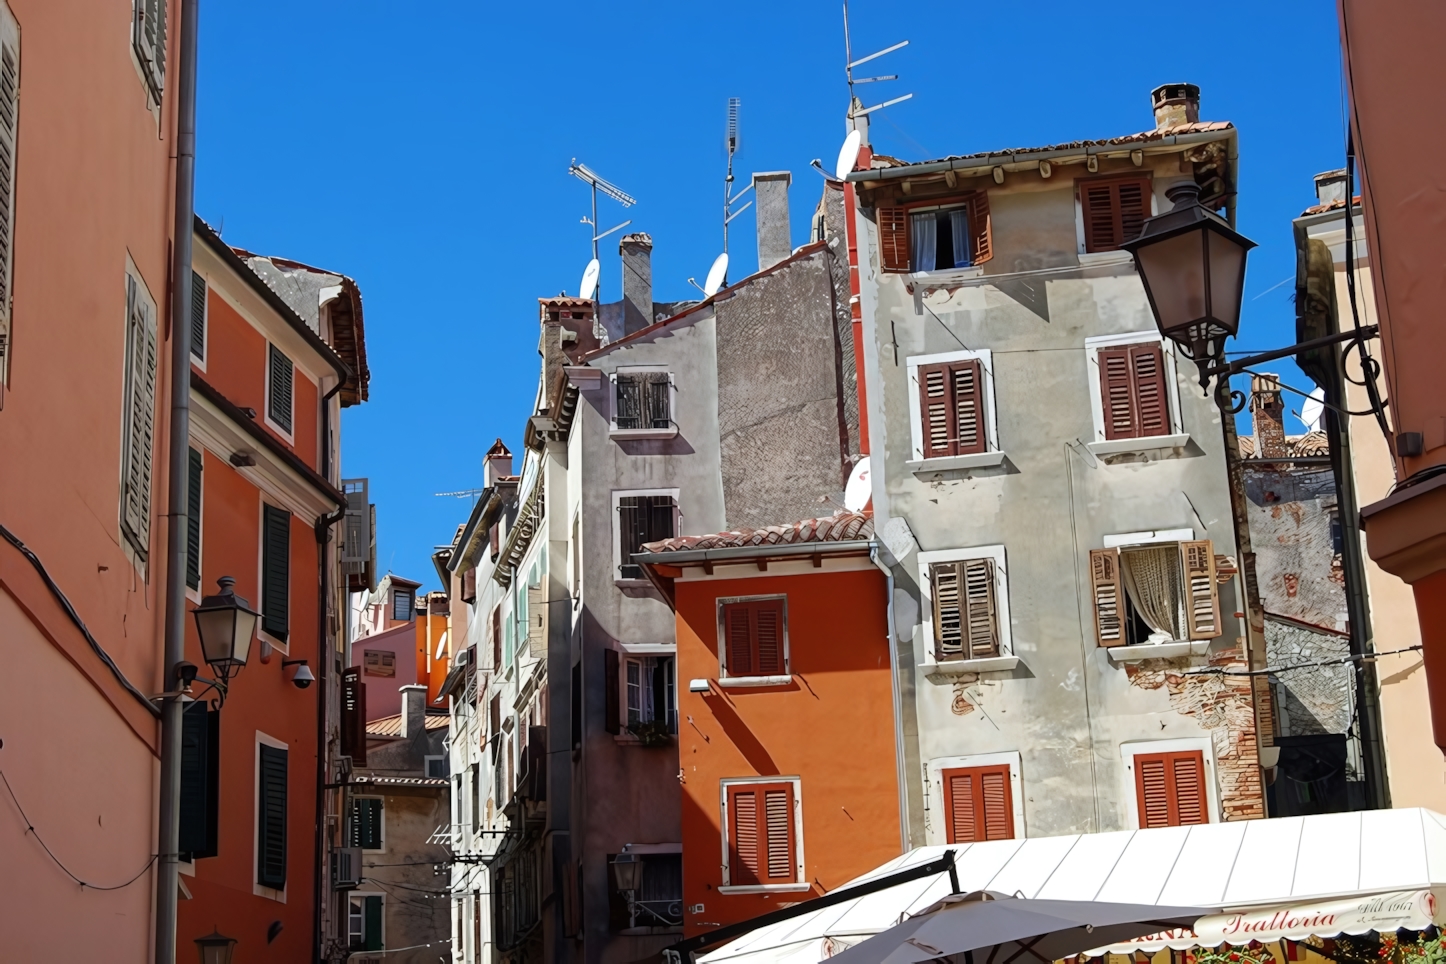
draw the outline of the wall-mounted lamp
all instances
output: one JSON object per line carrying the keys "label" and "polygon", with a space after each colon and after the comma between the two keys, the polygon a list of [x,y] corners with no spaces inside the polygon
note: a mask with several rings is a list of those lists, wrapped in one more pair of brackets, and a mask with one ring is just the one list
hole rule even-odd
{"label": "wall-mounted lamp", "polygon": [[194,940],[198,948],[201,964],[231,964],[233,953],[237,940],[223,935],[213,928],[213,932],[209,935]]}
{"label": "wall-mounted lamp", "polygon": [[193,612],[204,657],[217,677],[218,687],[224,693],[231,678],[247,661],[259,614],[250,609],[248,601],[234,593],[235,578],[224,576],[217,580],[221,592],[204,598],[201,603]]}

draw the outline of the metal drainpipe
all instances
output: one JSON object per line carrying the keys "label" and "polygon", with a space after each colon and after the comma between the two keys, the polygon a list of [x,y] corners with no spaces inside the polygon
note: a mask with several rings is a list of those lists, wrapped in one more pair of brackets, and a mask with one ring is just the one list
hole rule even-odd
{"label": "metal drainpipe", "polygon": [[[194,202],[196,75],[199,0],[181,0],[176,100],[177,109],[174,226],[171,265],[171,408],[168,462],[169,475],[163,670],[164,692],[176,692],[180,686],[174,669],[185,657],[187,514],[189,477],[190,304]],[[156,964],[175,964],[177,936],[179,835],[183,706],[178,695],[162,700],[160,741],[161,765],[159,792],[157,885],[154,948]]]}
{"label": "metal drainpipe", "polygon": [[903,726],[902,697],[899,677],[897,639],[895,620],[894,591],[894,578],[891,568],[884,564],[879,557],[879,545],[875,540],[870,547],[870,561],[882,571],[886,578],[887,608],[887,624],[891,671],[891,680],[896,756],[896,775],[902,852],[909,852],[909,837]]}
{"label": "metal drainpipe", "polygon": [[[329,892],[328,868],[324,860],[326,824],[326,789],[329,759],[327,736],[327,726],[330,704],[330,664],[333,657],[327,625],[328,579],[329,569],[326,550],[328,533],[332,525],[345,518],[346,506],[337,512],[317,519],[315,525],[319,566],[317,682],[318,691],[316,825],[314,846],[317,883],[314,904],[313,943],[315,964],[322,964],[323,921],[326,897]],[[330,427],[330,400],[342,389],[345,379],[338,377],[337,384],[324,395],[321,402],[323,451],[323,476],[328,482],[332,481],[332,447]]]}

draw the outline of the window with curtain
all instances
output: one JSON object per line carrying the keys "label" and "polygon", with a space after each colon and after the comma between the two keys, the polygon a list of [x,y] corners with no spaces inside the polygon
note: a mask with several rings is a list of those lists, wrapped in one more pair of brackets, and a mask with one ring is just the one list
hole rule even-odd
{"label": "window with curtain", "polygon": [[1218,582],[1213,544],[1209,539],[1184,541],[1091,550],[1089,561],[1097,640],[1100,646],[1153,644],[1211,639],[1222,633]]}
{"label": "window with curtain", "polygon": [[984,263],[992,257],[992,232],[987,192],[976,191],[927,206],[880,206],[875,210],[881,269],[888,272],[920,272],[955,269]]}
{"label": "window with curtain", "polygon": [[671,656],[629,657],[625,660],[624,684],[626,700],[627,726],[631,728],[646,723],[665,723],[669,732],[676,732],[676,718],[673,661]]}

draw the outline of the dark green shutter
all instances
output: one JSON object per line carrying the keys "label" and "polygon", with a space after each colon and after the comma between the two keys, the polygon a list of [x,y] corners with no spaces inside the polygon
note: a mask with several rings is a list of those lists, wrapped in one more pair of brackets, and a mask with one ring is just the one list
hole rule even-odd
{"label": "dark green shutter", "polygon": [[201,575],[201,518],[203,457],[201,452],[195,449],[189,449],[187,515],[186,572],[186,583],[189,588],[199,590]]}
{"label": "dark green shutter", "polygon": [[196,701],[186,705],[183,716],[182,739],[179,853],[190,855],[192,859],[217,856],[219,767],[219,714],[210,710],[206,702]]}
{"label": "dark green shutter", "polygon": [[382,929],[382,896],[369,896],[365,898],[364,923],[364,950],[383,950]]}
{"label": "dark green shutter", "polygon": [[274,424],[287,433],[292,432],[294,366],[290,359],[273,345],[269,349],[269,379],[268,416]]}
{"label": "dark green shutter", "polygon": [[191,317],[190,325],[191,335],[191,354],[200,359],[205,359],[207,284],[204,278],[193,271],[192,276]]}
{"label": "dark green shutter", "polygon": [[351,846],[372,850],[379,850],[382,846],[382,828],[383,800],[374,798],[355,798],[352,802]]}
{"label": "dark green shutter", "polygon": [[289,622],[289,562],[290,512],[265,504],[263,532],[263,629],[274,638],[284,642],[287,638]]}
{"label": "dark green shutter", "polygon": [[258,790],[258,856],[257,882],[263,886],[279,889],[285,888],[287,864],[287,771],[288,751],[264,744],[259,746],[260,756],[260,784]]}

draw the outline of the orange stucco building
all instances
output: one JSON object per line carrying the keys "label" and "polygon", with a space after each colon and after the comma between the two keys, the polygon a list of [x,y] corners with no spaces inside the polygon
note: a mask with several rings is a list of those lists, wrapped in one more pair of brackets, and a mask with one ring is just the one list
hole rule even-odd
{"label": "orange stucco building", "polygon": [[0,527],[0,643],[6,659],[0,682],[0,771],[9,787],[0,811],[0,931],[6,960],[51,960],[62,941],[66,956],[102,958],[124,964],[148,960],[152,947],[159,725],[147,698],[160,690],[165,571],[165,461],[169,338],[167,286],[175,191],[176,85],[149,51],[164,50],[174,65],[180,2],[160,3],[173,29],[158,40],[137,33],[132,3],[95,0],[5,0],[0,3]]}
{"label": "orange stucco building", "polygon": [[637,559],[674,606],[676,617],[679,757],[682,804],[684,927],[689,936],[823,894],[900,854],[901,844],[892,648],[888,637],[887,577],[873,561],[872,523],[860,514],[847,513],[798,524],[652,542]]}

